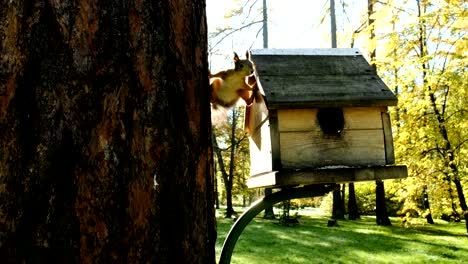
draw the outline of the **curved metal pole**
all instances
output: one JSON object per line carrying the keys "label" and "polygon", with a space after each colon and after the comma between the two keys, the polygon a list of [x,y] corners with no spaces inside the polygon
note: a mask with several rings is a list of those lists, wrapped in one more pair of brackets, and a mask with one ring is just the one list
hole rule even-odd
{"label": "curved metal pole", "polygon": [[254,217],[266,208],[285,200],[318,196],[322,196],[334,189],[335,185],[312,185],[301,187],[284,189],[267,196],[255,202],[245,211],[244,211],[231,228],[224,242],[219,262],[219,264],[230,264],[232,253],[236,243],[241,233]]}

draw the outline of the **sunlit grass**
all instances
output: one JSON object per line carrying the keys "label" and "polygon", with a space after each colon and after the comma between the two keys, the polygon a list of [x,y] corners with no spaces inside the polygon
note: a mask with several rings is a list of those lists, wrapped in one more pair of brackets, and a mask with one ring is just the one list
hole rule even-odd
{"label": "sunlit grass", "polygon": [[[278,225],[278,221],[265,220],[259,217],[255,218],[244,230],[235,247],[231,263],[265,263],[269,264],[280,263],[430,263],[435,261],[439,263],[467,263],[468,257],[468,236],[466,232],[464,223],[449,223],[437,220],[435,225],[425,224],[424,219],[414,219],[406,228],[398,218],[392,218],[392,227],[376,226],[374,217],[367,216],[355,221],[338,221],[339,227],[327,227],[328,217],[317,210],[306,210],[300,212],[299,225],[291,227]],[[218,224],[218,238],[216,246],[217,256],[219,257],[224,240],[227,233],[234,222],[232,219],[224,219],[219,213]]]}

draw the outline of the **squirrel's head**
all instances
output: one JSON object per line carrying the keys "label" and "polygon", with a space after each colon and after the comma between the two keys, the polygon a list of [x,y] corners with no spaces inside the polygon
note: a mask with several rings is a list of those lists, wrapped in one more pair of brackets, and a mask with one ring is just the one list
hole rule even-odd
{"label": "squirrel's head", "polygon": [[253,74],[254,70],[253,68],[253,64],[250,60],[249,52],[247,50],[246,55],[246,59],[244,60],[240,60],[238,55],[234,51],[234,57],[235,71],[237,71],[245,73],[245,77],[246,76]]}

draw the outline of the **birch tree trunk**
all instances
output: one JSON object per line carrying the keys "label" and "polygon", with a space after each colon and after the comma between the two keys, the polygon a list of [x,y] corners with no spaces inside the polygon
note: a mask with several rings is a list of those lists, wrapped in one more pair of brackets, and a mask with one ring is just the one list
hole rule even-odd
{"label": "birch tree trunk", "polygon": [[0,260],[9,263],[215,263],[214,245],[216,237],[214,208],[210,110],[209,102],[205,0],[119,1],[53,1],[1,1],[0,6],[0,37],[1,41],[0,83]]}

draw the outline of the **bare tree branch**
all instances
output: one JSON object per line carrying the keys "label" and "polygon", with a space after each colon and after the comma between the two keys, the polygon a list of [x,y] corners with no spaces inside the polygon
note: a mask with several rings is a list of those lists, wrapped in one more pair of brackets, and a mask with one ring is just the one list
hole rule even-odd
{"label": "bare tree branch", "polygon": [[219,40],[212,46],[209,48],[209,52],[210,52],[226,38],[231,35],[246,28],[256,24],[263,23],[263,20],[258,20],[260,21],[254,21],[248,24],[247,24],[235,29],[233,29],[229,32],[227,33]]}

